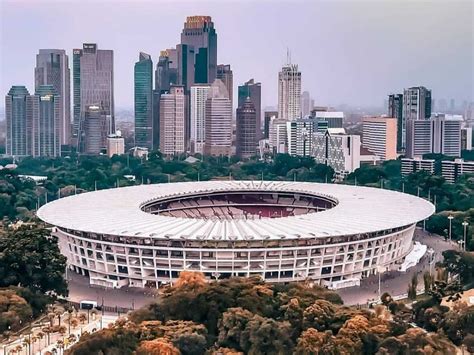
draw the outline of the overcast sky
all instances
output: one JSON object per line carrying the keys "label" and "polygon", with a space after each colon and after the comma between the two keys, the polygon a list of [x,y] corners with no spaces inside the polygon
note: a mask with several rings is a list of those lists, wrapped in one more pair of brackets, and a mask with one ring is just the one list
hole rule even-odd
{"label": "overcast sky", "polygon": [[262,106],[277,104],[277,74],[285,60],[287,47],[291,49],[292,62],[298,64],[302,74],[302,85],[320,105],[337,105],[342,103],[364,106],[382,106],[387,94],[401,91],[404,87],[423,85],[433,89],[433,98],[455,98],[459,105],[463,100],[474,101],[474,76],[473,1],[439,0],[430,1],[396,0],[358,1],[354,0],[334,1],[122,1],[59,0],[53,1],[31,0],[1,0],[1,30],[0,39],[2,96],[14,85],[25,85],[32,92],[34,83],[35,56],[39,48],[58,48],[67,50],[72,73],[72,48],[81,48],[83,42],[97,42],[100,49],[114,49],[115,81],[115,103],[117,108],[133,107],[133,67],[140,51],[150,53],[155,64],[161,50],[178,44],[185,17],[191,15],[212,15],[218,35],[218,63],[232,64],[235,86],[253,77],[262,83]]}

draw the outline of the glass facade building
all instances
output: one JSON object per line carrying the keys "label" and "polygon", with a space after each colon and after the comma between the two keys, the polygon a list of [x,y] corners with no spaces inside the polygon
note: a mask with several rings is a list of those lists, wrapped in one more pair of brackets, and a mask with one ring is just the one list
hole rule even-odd
{"label": "glass facade building", "polygon": [[139,61],[135,63],[134,72],[134,86],[135,118],[135,146],[144,147],[149,149],[153,149],[153,75],[153,64],[150,55],[141,52],[139,56]]}
{"label": "glass facade building", "polygon": [[25,156],[32,155],[32,140],[33,125],[32,108],[32,98],[25,86],[12,86],[5,98],[6,124],[6,154],[9,156]]}

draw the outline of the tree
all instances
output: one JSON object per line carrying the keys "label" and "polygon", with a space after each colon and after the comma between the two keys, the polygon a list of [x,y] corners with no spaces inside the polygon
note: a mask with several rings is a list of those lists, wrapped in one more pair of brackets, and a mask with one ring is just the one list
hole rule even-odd
{"label": "tree", "polygon": [[63,275],[66,267],[66,259],[59,251],[57,238],[50,235],[50,230],[33,225],[23,225],[16,229],[11,229],[7,230],[6,235],[0,236],[0,274],[0,287],[5,287],[11,285],[18,285],[27,287],[34,291],[45,293],[48,292],[53,292],[59,295],[67,295],[67,284],[64,279]]}
{"label": "tree", "polygon": [[294,345],[290,337],[291,329],[289,322],[279,322],[269,318],[265,318],[258,315],[254,315],[245,328],[241,335],[241,347],[248,355],[267,354],[290,354]]}
{"label": "tree", "polygon": [[338,354],[336,347],[334,343],[334,337],[330,331],[321,332],[313,328],[309,328],[302,333],[298,340],[295,350],[295,355],[334,355]]}
{"label": "tree", "polygon": [[5,330],[10,329],[15,330],[19,328],[22,322],[24,322],[31,317],[33,313],[31,307],[24,298],[16,294],[15,289],[0,289],[0,333],[3,333]]}
{"label": "tree", "polygon": [[141,342],[136,352],[137,355],[180,355],[180,351],[166,338],[157,338],[157,339],[146,341]]}
{"label": "tree", "polygon": [[334,317],[335,311],[335,306],[331,303],[327,301],[323,300],[318,300],[314,302],[315,303],[304,310],[303,318],[303,324],[305,329],[310,328],[314,328],[320,331],[324,331],[328,329],[331,321]]}

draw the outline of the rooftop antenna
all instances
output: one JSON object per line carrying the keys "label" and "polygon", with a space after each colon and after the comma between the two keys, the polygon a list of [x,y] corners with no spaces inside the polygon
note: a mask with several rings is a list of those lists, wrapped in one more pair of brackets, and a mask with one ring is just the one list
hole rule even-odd
{"label": "rooftop antenna", "polygon": [[291,53],[288,47],[287,48],[287,65],[290,65],[291,63]]}

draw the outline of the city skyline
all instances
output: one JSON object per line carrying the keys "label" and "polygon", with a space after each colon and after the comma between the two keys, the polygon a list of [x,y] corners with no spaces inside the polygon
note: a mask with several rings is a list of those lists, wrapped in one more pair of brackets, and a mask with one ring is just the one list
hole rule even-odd
{"label": "city skyline", "polygon": [[[116,107],[133,108],[133,65],[140,50],[150,53],[155,64],[160,51],[178,42],[180,33],[187,16],[198,14],[211,16],[216,27],[219,40],[217,63],[228,63],[232,65],[235,87],[253,77],[262,84],[262,107],[277,105],[277,74],[286,60],[286,48],[290,49],[293,63],[297,63],[302,73],[302,90],[309,91],[316,104],[336,105],[341,103],[382,107],[388,94],[410,86],[423,85],[432,89],[434,98],[455,99],[458,107],[464,100],[473,101],[472,38],[472,4],[466,0],[450,4],[433,2],[397,5],[391,2],[353,4],[349,2],[333,3],[320,2],[309,4],[298,2],[299,16],[292,18],[283,18],[290,3],[238,3],[230,12],[228,6],[214,2],[198,3],[176,2],[172,8],[161,6],[164,2],[138,2],[131,17],[124,2],[111,8],[109,2],[94,3],[95,13],[86,12],[88,8],[77,2],[53,3],[13,2],[5,0],[2,4],[2,40],[1,87],[6,93],[12,85],[25,85],[32,92],[34,84],[31,73],[37,52],[41,48],[65,49],[68,56],[72,57],[72,50],[85,42],[99,43],[100,47],[114,50],[115,84]],[[420,20],[420,16],[424,16],[422,25],[417,24],[417,31],[410,31],[410,21]],[[42,32],[23,32],[21,28],[41,26]],[[65,16],[58,18],[55,11],[49,11],[54,4]],[[7,28],[17,28],[14,38],[7,36]],[[87,13],[88,25],[81,27],[80,20]],[[402,63],[404,53],[410,53],[415,60],[407,60]],[[312,17],[322,12],[326,14],[315,23]],[[111,17],[106,19],[99,15],[107,10]],[[439,22],[449,22],[449,28],[439,26]],[[322,55],[314,56],[314,45]],[[56,31],[64,23],[64,31]],[[48,20],[54,13],[55,21]],[[364,41],[352,41],[354,37]],[[390,17],[382,16],[389,11]],[[240,30],[234,31],[236,24]],[[350,28],[351,36],[346,35]]]}

